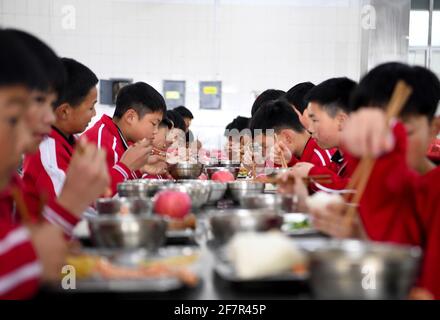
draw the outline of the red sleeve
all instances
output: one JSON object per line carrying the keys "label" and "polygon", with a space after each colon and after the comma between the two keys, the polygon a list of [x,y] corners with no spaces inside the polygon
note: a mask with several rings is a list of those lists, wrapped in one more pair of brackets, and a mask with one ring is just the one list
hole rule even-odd
{"label": "red sleeve", "polygon": [[[328,175],[331,182],[329,183],[321,183],[320,185],[324,186],[326,188],[334,190],[340,190],[344,189],[347,185],[349,181],[349,177],[342,177],[337,174],[333,171],[327,167],[321,166],[314,166],[309,172],[309,176],[322,175]],[[320,189],[313,185],[309,187],[314,191],[319,191]]]}
{"label": "red sleeve", "polygon": [[[32,216],[37,219],[42,215],[48,221],[62,228],[66,235],[70,236],[73,229],[80,220],[78,217],[64,208],[56,202],[57,197],[54,185],[52,180],[60,180],[59,183],[64,183],[63,177],[51,177],[42,164],[39,151],[37,153],[31,156],[26,156],[24,166],[24,171],[23,182],[21,186],[25,202]],[[60,175],[63,171],[59,171]]]}
{"label": "red sleeve", "polygon": [[413,191],[412,190],[412,182],[417,175],[408,168],[406,160],[406,132],[402,124],[398,124],[393,127],[393,132],[395,140],[395,147],[393,151],[377,159],[361,201],[359,210],[364,227],[369,237],[373,240],[418,245],[421,243],[420,220],[415,213],[416,211]]}
{"label": "red sleeve", "polygon": [[423,224],[423,229],[425,234],[424,243],[424,252],[421,272],[420,285],[430,291],[438,301],[440,298],[440,277],[439,273],[440,263],[440,190],[439,186],[440,176],[440,167],[438,167],[419,179],[418,183],[415,185],[414,192],[417,196],[417,213],[421,217]]}
{"label": "red sleeve", "polygon": [[38,289],[40,275],[42,270],[30,240],[28,230],[22,227],[14,227],[2,224],[0,227],[0,299],[26,299],[31,297]]}

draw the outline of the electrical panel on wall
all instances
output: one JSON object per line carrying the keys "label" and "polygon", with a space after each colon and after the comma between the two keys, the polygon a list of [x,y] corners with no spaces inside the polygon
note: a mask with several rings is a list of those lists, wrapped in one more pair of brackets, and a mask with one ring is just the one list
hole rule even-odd
{"label": "electrical panel on wall", "polygon": [[102,105],[106,105],[115,106],[116,102],[116,97],[120,89],[125,86],[132,83],[134,79],[110,79],[108,80],[100,79],[99,84],[99,103]]}
{"label": "electrical panel on wall", "polygon": [[221,81],[200,81],[199,85],[200,105],[200,109],[206,109],[217,110],[221,109],[222,84]]}
{"label": "electrical panel on wall", "polygon": [[173,109],[177,107],[185,104],[185,100],[186,82],[178,80],[163,80],[163,95],[166,101],[167,109]]}

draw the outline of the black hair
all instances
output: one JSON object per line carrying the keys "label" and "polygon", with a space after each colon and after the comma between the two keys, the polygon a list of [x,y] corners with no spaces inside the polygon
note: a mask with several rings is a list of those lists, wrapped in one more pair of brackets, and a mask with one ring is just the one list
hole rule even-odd
{"label": "black hair", "polygon": [[362,107],[368,106],[384,108],[388,104],[398,80],[402,80],[412,87],[413,91],[409,99],[403,108],[400,115],[404,117],[407,116],[419,115],[426,116],[430,121],[434,118],[440,98],[440,83],[438,77],[431,71],[423,67],[415,66],[414,67],[401,63],[394,62],[383,64],[373,69],[363,77],[354,93],[351,101],[353,109],[358,109]]}
{"label": "black hair", "polygon": [[249,124],[251,119],[246,117],[239,116],[236,118],[230,123],[226,126],[225,131],[225,135],[227,135],[227,132],[235,129],[236,130],[240,132],[245,129],[247,129],[249,128]]}
{"label": "black hair", "polygon": [[272,89],[268,89],[261,93],[256,99],[253,104],[251,111],[251,115],[253,116],[263,104],[267,102],[272,100],[276,100],[283,96],[287,92],[285,92],[281,90]]}
{"label": "black hair", "polygon": [[305,98],[307,102],[314,102],[320,104],[323,109],[331,116],[334,117],[340,110],[348,114],[352,111],[350,103],[350,98],[356,86],[356,82],[343,76],[342,78],[332,78],[323,82],[316,86],[308,92]]}
{"label": "black hair", "polygon": [[164,99],[160,93],[147,83],[141,82],[137,82],[132,84],[127,85],[120,89],[116,99],[116,106],[113,118],[121,118],[130,109],[134,109],[141,119],[145,114],[159,112],[165,115],[166,109],[166,104]]}
{"label": "black hair", "polygon": [[159,128],[165,128],[172,129],[173,125],[173,124],[169,119],[165,118],[163,118],[161,122],[159,124]]}
{"label": "black hair", "polygon": [[291,129],[298,133],[304,132],[305,130],[300,121],[297,114],[287,102],[283,100],[278,100],[274,101],[270,101],[263,105],[252,118],[249,126],[252,133],[253,132],[259,129],[264,131],[272,129],[278,131],[285,129]]}
{"label": "black hair", "polygon": [[66,74],[65,69],[60,59],[53,50],[42,41],[36,37],[30,34],[20,30],[10,29],[6,29],[12,34],[17,37],[38,60],[48,80],[49,84],[48,91],[55,91],[59,97],[62,93],[66,79]]}
{"label": "black hair", "polygon": [[173,110],[178,113],[184,118],[194,119],[194,117],[192,113],[189,109],[184,106],[179,106],[173,109]]}
{"label": "black hair", "polygon": [[301,114],[303,114],[308,105],[307,101],[305,99],[306,94],[312,89],[316,86],[313,83],[309,82],[304,82],[296,85],[287,91],[284,97],[287,101],[289,103],[295,107]]}
{"label": "black hair", "polygon": [[169,110],[167,111],[166,112],[166,118],[170,120],[172,122],[173,126],[173,128],[177,128],[183,130],[185,133],[186,129],[185,123],[182,116],[178,113],[173,110]]}
{"label": "black hair", "polygon": [[66,71],[66,80],[65,87],[61,96],[58,100],[57,107],[64,103],[69,103],[73,108],[81,104],[89,93],[91,89],[95,87],[98,83],[98,79],[96,75],[87,67],[79,62],[73,59],[67,58],[61,58],[62,63]]}
{"label": "black hair", "polygon": [[45,92],[49,86],[49,82],[37,58],[29,52],[29,50],[16,34],[0,28],[0,42],[2,45],[0,52],[0,86],[4,86],[23,85],[30,89],[37,89]]}

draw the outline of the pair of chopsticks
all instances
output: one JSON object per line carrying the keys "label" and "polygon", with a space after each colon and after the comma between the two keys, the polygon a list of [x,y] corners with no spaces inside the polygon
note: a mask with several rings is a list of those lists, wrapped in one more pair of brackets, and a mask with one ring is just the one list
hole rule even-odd
{"label": "pair of chopsticks", "polygon": [[[332,182],[331,177],[330,175],[311,175],[313,176],[303,177],[302,179],[304,183],[304,184],[308,185],[312,183],[318,183],[323,184],[330,183]],[[280,178],[274,177],[276,178],[266,177],[261,180],[261,182],[273,184],[277,184],[281,183],[281,182]],[[288,180],[293,180],[294,183],[294,178],[290,176]],[[255,180],[259,180],[258,178]]]}
{"label": "pair of chopsticks", "polygon": [[[347,188],[349,190],[355,190],[355,193],[350,202],[345,214],[345,222],[348,226],[353,220],[354,216],[356,213],[356,209],[361,199],[376,161],[372,156],[364,156],[361,160],[353,174]],[[401,79],[396,85],[390,101],[386,109],[386,121],[389,126],[390,120],[398,116],[412,93],[412,88],[403,81]],[[347,201],[349,196],[347,195],[345,200]]]}
{"label": "pair of chopsticks", "polygon": [[[279,155],[281,160],[282,168],[288,168],[288,166],[283,154],[282,150],[280,150]],[[275,143],[278,144],[279,142],[278,136],[275,132],[274,139],[275,137]]]}
{"label": "pair of chopsticks", "polygon": [[[21,222],[25,225],[30,225],[35,223],[35,219],[33,219],[30,213],[27,205],[24,199],[22,191],[17,187],[15,186],[11,188],[11,195],[15,203],[16,207],[16,211],[20,217]],[[36,216],[37,222],[40,217],[46,203],[47,196],[43,195],[40,195],[38,207],[37,212],[38,216]]]}

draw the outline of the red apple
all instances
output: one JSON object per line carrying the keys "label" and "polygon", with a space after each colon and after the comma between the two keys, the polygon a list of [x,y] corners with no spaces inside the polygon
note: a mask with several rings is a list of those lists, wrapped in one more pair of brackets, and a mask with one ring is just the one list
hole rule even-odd
{"label": "red apple", "polygon": [[218,171],[213,174],[212,175],[211,179],[214,181],[223,182],[228,182],[233,181],[235,180],[234,176],[231,172],[227,171]]}
{"label": "red apple", "polygon": [[166,216],[177,219],[181,219],[185,217],[190,211],[191,207],[191,199],[187,193],[176,191],[162,191],[156,195],[156,199],[154,207],[154,212],[158,214]]}

